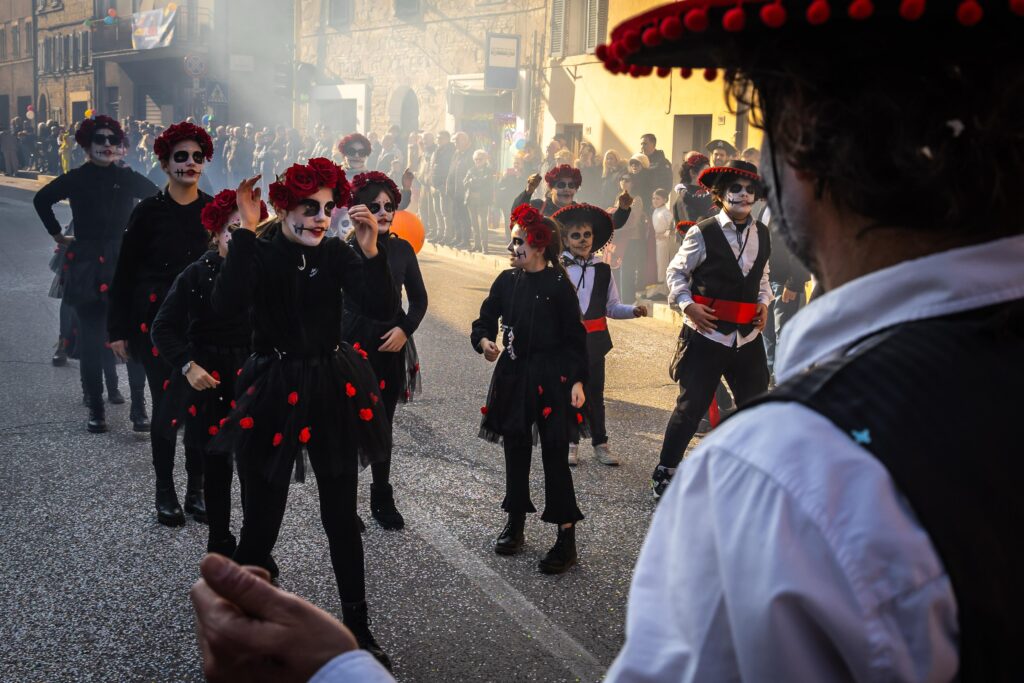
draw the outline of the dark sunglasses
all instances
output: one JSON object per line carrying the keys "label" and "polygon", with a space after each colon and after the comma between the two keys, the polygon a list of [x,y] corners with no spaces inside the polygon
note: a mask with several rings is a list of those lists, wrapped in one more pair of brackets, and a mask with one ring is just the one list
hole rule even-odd
{"label": "dark sunglasses", "polygon": [[575,183],[564,181],[559,181],[553,186],[557,189],[575,189],[578,187]]}
{"label": "dark sunglasses", "polygon": [[369,152],[363,148],[350,148],[345,151],[345,155],[350,156],[364,158],[368,156]]}
{"label": "dark sunglasses", "polygon": [[589,231],[583,232],[573,232],[569,234],[570,239],[575,240],[584,239],[588,239],[593,236],[593,232]]}
{"label": "dark sunglasses", "polygon": [[367,205],[367,207],[371,213],[376,214],[380,212],[383,207],[384,212],[393,213],[396,208],[395,204],[391,202],[387,202],[382,205],[376,202],[374,202]]}
{"label": "dark sunglasses", "polygon": [[[315,200],[309,199],[305,199],[300,202],[303,216],[308,217],[312,217],[317,216],[320,212],[321,204]],[[330,216],[336,204],[332,199],[323,205],[323,211],[326,216]]]}
{"label": "dark sunglasses", "polygon": [[[173,161],[177,163],[183,163],[188,161],[190,154],[184,150],[179,150],[173,154]],[[205,154],[201,151],[195,151],[191,153],[191,157],[194,162],[198,164],[203,164],[205,160]]]}
{"label": "dark sunglasses", "polygon": [[113,146],[116,146],[120,144],[122,140],[121,136],[114,134],[107,135],[96,133],[92,137],[92,143],[98,145],[109,144]]}
{"label": "dark sunglasses", "polygon": [[752,195],[756,195],[760,193],[760,188],[757,184],[744,185],[737,183],[733,183],[728,189],[729,192],[736,193],[746,192]]}

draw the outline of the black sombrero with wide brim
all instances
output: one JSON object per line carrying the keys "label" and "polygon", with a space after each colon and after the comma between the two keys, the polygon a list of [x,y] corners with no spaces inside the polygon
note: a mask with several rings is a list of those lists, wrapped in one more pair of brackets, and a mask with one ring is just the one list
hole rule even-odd
{"label": "black sombrero with wide brim", "polygon": [[596,252],[602,249],[610,240],[614,231],[612,219],[606,211],[596,206],[583,203],[568,205],[555,212],[551,217],[566,229],[576,223],[588,223],[593,227],[594,235],[591,251]]}
{"label": "black sombrero with wide brim", "polygon": [[764,182],[757,171],[757,167],[751,163],[740,160],[731,160],[723,166],[713,167],[704,170],[700,175],[698,179],[701,185],[706,189],[711,190],[719,178],[726,175],[730,175],[755,181],[763,186]]}
{"label": "black sombrero with wide brim", "polygon": [[657,70],[658,76],[669,76],[672,67],[682,67],[682,76],[689,77],[694,69],[705,69],[704,78],[714,81],[718,68],[733,69],[755,64],[763,67],[816,54],[824,63],[854,65],[871,58],[877,61],[961,57],[983,54],[993,39],[1019,40],[1024,25],[1024,0],[813,0],[683,0],[663,5],[624,21],[611,32],[611,40],[594,51],[609,71],[641,78]]}

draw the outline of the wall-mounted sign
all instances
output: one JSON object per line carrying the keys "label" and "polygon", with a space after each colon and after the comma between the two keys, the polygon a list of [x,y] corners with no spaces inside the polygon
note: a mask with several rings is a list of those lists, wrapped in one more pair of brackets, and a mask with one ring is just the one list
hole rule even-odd
{"label": "wall-mounted sign", "polygon": [[518,84],[518,73],[520,61],[520,37],[516,35],[497,34],[487,33],[486,58],[484,77],[484,87],[488,89],[515,89]]}

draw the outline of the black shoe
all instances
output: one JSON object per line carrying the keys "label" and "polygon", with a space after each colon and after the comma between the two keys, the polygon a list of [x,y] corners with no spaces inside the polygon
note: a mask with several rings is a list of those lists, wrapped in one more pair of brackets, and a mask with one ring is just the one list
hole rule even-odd
{"label": "black shoe", "polygon": [[115,405],[120,405],[126,403],[125,399],[118,389],[114,388],[116,389],[108,390],[108,397],[107,399],[108,403]]}
{"label": "black shoe", "polygon": [[268,555],[264,564],[262,565],[270,574],[272,581],[276,581],[280,574],[280,571],[278,566],[272,555]]}
{"label": "black shoe", "polygon": [[191,477],[188,482],[184,511],[195,519],[195,521],[202,523],[208,523],[207,513],[205,505],[202,477],[194,480]]}
{"label": "black shoe", "polygon": [[396,530],[404,528],[404,519],[395,506],[393,495],[393,487],[389,484],[379,484],[371,483],[371,489],[370,506],[372,515],[384,529]]}
{"label": "black shoe", "polygon": [[132,426],[134,432],[149,432],[151,425],[147,413],[145,399],[142,397],[133,397],[129,415]]}
{"label": "black shoe", "polygon": [[369,621],[366,601],[354,603],[342,603],[343,623],[348,627],[355,637],[360,648],[366,650],[371,654],[387,669],[391,671],[391,662],[388,656],[376,641],[369,629]]}
{"label": "black shoe", "polygon": [[494,549],[497,554],[506,555],[514,555],[520,551],[524,542],[525,513],[509,513],[507,522],[496,542]]}
{"label": "black shoe", "polygon": [[366,526],[360,515],[356,514],[356,518],[359,530],[361,534],[366,532]]}
{"label": "black shoe", "polygon": [[105,411],[101,400],[93,402],[90,401],[89,416],[87,423],[87,430],[91,433],[103,433],[108,431],[107,425],[105,421]]}
{"label": "black shoe", "polygon": [[158,484],[156,490],[156,509],[158,522],[167,526],[177,526],[185,524],[185,518],[177,497],[175,487],[171,481],[165,485]]}
{"label": "black shoe", "polygon": [[59,339],[54,353],[51,360],[53,365],[57,367],[66,366],[68,358],[63,338]]}
{"label": "black shoe", "polygon": [[559,526],[557,539],[554,545],[540,561],[538,566],[540,571],[546,574],[561,574],[577,563],[578,558],[575,540],[575,525],[567,528]]}
{"label": "black shoe", "polygon": [[669,472],[666,466],[658,465],[652,474],[652,479],[651,486],[653,495],[655,499],[659,499],[665,492],[672,479],[673,474]]}
{"label": "black shoe", "polygon": [[229,558],[231,558],[237,548],[237,541],[234,535],[230,534],[226,537],[219,539],[208,538],[207,553],[217,553]]}

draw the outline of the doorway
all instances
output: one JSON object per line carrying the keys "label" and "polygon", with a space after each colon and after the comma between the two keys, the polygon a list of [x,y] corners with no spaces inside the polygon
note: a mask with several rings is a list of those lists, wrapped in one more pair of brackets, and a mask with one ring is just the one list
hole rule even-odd
{"label": "doorway", "polygon": [[697,150],[703,153],[705,146],[711,139],[712,121],[712,115],[676,115],[674,119],[672,152],[675,165],[681,163],[684,155],[691,150]]}

